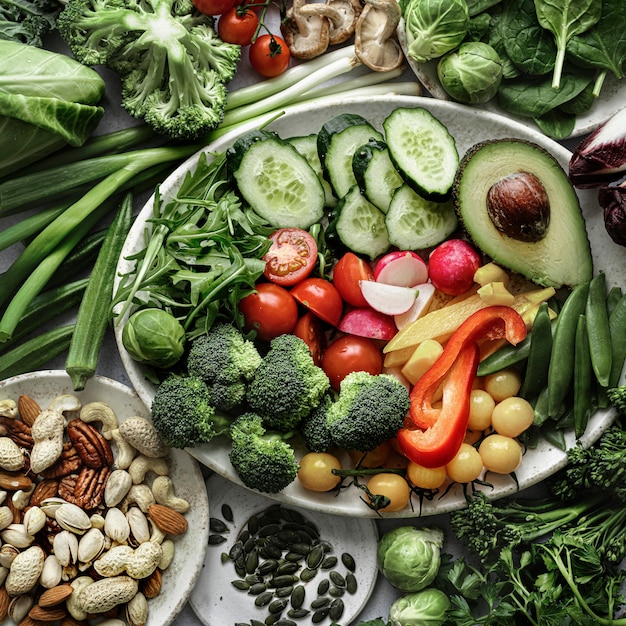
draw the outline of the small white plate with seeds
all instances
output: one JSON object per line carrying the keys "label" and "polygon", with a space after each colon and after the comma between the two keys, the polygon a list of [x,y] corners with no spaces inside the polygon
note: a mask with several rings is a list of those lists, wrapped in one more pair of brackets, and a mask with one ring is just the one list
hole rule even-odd
{"label": "small white plate with seeds", "polygon": [[288,623],[305,626],[312,624],[352,623],[364,607],[372,592],[377,577],[376,554],[378,535],[374,519],[335,516],[279,503],[262,495],[238,486],[218,475],[213,475],[206,482],[211,512],[210,533],[202,573],[190,597],[190,605],[203,624],[210,626],[249,624]]}

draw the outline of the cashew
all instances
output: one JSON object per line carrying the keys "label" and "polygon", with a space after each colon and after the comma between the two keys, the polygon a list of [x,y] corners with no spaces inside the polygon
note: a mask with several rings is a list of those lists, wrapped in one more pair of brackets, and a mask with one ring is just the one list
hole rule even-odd
{"label": "cashew", "polygon": [[95,581],[81,589],[77,599],[80,607],[88,614],[94,614],[105,613],[118,605],[123,604],[129,601],[134,597],[138,590],[138,581],[128,576],[116,576]]}
{"label": "cashew", "polygon": [[116,415],[112,408],[106,403],[94,401],[87,404],[81,409],[80,415],[80,419],[87,423],[98,421],[102,423],[102,435],[108,440],[113,440],[117,450],[115,461],[115,467],[121,469],[127,469],[135,455],[136,451],[120,434],[118,426],[118,420]]}
{"label": "cashew", "polygon": [[155,542],[161,544],[163,543],[168,534],[161,530],[152,519],[148,519],[151,531],[150,538],[149,536],[149,541]]}
{"label": "cashew", "polygon": [[133,483],[133,481],[130,473],[123,469],[115,469],[110,475],[107,481],[104,494],[104,500],[107,507],[114,507],[118,505],[128,493]]}
{"label": "cashew", "polygon": [[66,606],[69,613],[74,619],[80,621],[88,619],[88,614],[82,607],[78,599],[81,592],[86,588],[94,583],[93,578],[86,576],[82,576],[73,580],[70,584],[74,591],[66,600]]}
{"label": "cashew", "polygon": [[145,418],[138,416],[132,416],[123,421],[119,426],[119,430],[124,439],[134,447],[139,453],[152,458],[165,457],[169,452],[169,448],[161,438],[158,432],[152,423]]}
{"label": "cashew", "polygon": [[33,482],[28,489],[20,490],[16,491],[12,496],[11,500],[14,508],[20,511],[26,508],[29,503],[31,496],[36,486]]}
{"label": "cashew", "polygon": [[25,458],[24,454],[18,445],[11,439],[8,437],[4,436],[0,438],[0,467],[9,471],[17,471],[23,468],[25,463]]}
{"label": "cashew", "polygon": [[152,482],[152,491],[157,503],[165,505],[180,513],[185,513],[190,509],[190,505],[188,501],[180,497],[176,496],[171,479],[167,476],[159,476]]}
{"label": "cashew", "polygon": [[17,555],[11,564],[10,570],[5,583],[5,587],[8,593],[12,597],[27,593],[34,587],[38,580],[42,571],[45,558],[45,554],[42,548],[38,546],[32,546]]}
{"label": "cashew", "polygon": [[60,457],[63,447],[63,441],[65,426],[65,417],[59,412],[51,410],[44,410],[38,416],[32,426],[31,433],[34,441],[34,445],[30,456],[31,471],[35,474],[40,473],[52,465]]}
{"label": "cashew", "polygon": [[72,394],[61,394],[53,399],[48,406],[48,410],[55,411],[63,414],[80,412],[82,404],[78,397]]}
{"label": "cashew", "polygon": [[127,603],[125,612],[126,620],[130,626],[143,626],[146,624],[148,617],[148,603],[144,593],[139,592]]}
{"label": "cashew", "polygon": [[7,417],[13,419],[17,417],[18,413],[17,404],[15,400],[11,399],[4,399],[0,401],[0,416]]}
{"label": "cashew", "polygon": [[142,511],[147,513],[149,506],[156,503],[154,496],[150,487],[144,484],[139,485],[133,485],[130,489],[127,495],[118,507],[125,513],[132,504],[137,504]]}
{"label": "cashew", "polygon": [[155,458],[148,457],[144,455],[138,455],[132,462],[128,470],[134,484],[141,484],[144,480],[147,473],[151,471],[160,476],[164,476],[169,474],[169,465],[163,457]]}

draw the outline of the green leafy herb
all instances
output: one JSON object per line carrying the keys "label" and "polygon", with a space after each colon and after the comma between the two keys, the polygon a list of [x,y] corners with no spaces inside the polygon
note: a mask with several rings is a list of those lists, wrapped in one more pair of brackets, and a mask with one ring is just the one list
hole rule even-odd
{"label": "green leafy herb", "polygon": [[5,0],[0,5],[0,39],[8,40],[39,47],[43,46],[42,37],[55,28],[57,17],[61,9],[60,3],[55,0]]}

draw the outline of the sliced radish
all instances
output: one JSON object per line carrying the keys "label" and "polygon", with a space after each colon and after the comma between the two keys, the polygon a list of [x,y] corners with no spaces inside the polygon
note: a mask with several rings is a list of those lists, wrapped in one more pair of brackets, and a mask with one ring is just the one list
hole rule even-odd
{"label": "sliced radish", "polygon": [[410,287],[417,284],[426,282],[428,278],[428,267],[421,257],[417,253],[410,251],[395,251],[387,254],[380,259],[377,263],[374,272],[374,279],[379,282],[394,285],[405,287]]}
{"label": "sliced radish", "polygon": [[414,288],[392,285],[376,281],[360,280],[361,291],[366,302],[375,310],[388,315],[397,315],[408,311],[414,303],[417,295],[416,289]]}
{"label": "sliced radish", "polygon": [[424,283],[414,287],[418,291],[417,296],[411,308],[404,313],[395,315],[393,319],[398,330],[402,329],[406,325],[419,318],[427,312],[436,291],[434,286],[430,283]]}
{"label": "sliced radish", "polygon": [[397,330],[394,321],[392,317],[370,308],[356,308],[345,314],[338,324],[337,328],[344,333],[375,339],[388,341],[396,334]]}

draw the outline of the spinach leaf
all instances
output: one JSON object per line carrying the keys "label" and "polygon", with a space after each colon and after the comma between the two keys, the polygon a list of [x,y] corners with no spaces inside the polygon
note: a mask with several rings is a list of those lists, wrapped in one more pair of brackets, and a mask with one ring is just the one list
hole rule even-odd
{"label": "spinach leaf", "polygon": [[517,2],[509,2],[503,12],[503,23],[501,27],[507,35],[504,39],[504,47],[510,59],[523,73],[531,75],[543,75],[553,70],[556,56],[556,47],[553,36],[539,24],[535,7],[534,0],[521,0]]}
{"label": "spinach leaf", "polygon": [[594,86],[595,82],[592,82],[579,94],[559,107],[561,111],[569,114],[576,115],[587,113],[596,101],[596,97],[594,94]]}
{"label": "spinach leaf", "polygon": [[602,9],[602,3],[598,0],[534,0],[537,15],[540,25],[554,35],[557,51],[552,81],[552,86],[555,90],[560,88],[567,43],[573,36],[584,32],[596,24],[600,20]]}
{"label": "spinach leaf", "polygon": [[508,37],[506,29],[506,22],[503,18],[503,11],[497,10],[492,13],[491,18],[492,27],[487,39],[487,43],[493,47],[499,55],[502,65],[502,71],[503,79],[510,79],[518,77],[521,73],[518,67],[513,63],[505,49],[505,41]]}
{"label": "spinach leaf", "polygon": [[71,146],[81,146],[95,129],[104,114],[104,108],[96,106],[87,105],[54,98],[45,98],[4,93],[0,92],[0,115],[15,118],[56,134]]}
{"label": "spinach leaf", "polygon": [[568,43],[566,48],[567,54],[574,61],[583,65],[609,70],[618,78],[624,78],[624,71],[623,67],[626,60],[626,8],[623,0],[603,0],[602,7],[602,16],[595,26],[583,34],[574,36]]}
{"label": "spinach leaf", "polygon": [[582,73],[575,73],[567,71],[563,72],[561,89],[553,89],[550,77],[530,82],[525,78],[509,81],[502,83],[498,92],[498,105],[507,112],[517,116],[535,118],[543,116],[553,109],[560,106],[580,94],[593,80],[593,74],[588,72]]}
{"label": "spinach leaf", "polygon": [[547,136],[553,139],[558,140],[564,139],[570,136],[574,130],[576,120],[575,115],[568,114],[559,109],[553,109],[546,114],[540,117],[533,119],[543,133]]}
{"label": "spinach leaf", "polygon": [[472,17],[477,15],[499,4],[502,0],[467,0],[467,4],[469,16]]}

